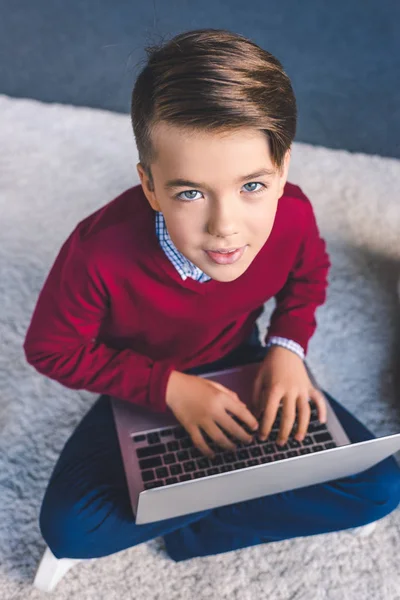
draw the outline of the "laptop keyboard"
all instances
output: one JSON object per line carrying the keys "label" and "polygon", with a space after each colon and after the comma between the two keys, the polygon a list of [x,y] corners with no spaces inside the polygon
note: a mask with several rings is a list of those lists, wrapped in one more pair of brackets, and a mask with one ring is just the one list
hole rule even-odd
{"label": "laptop keyboard", "polygon": [[[237,446],[234,450],[224,450],[203,433],[205,440],[216,455],[212,458],[205,457],[194,445],[189,435],[182,426],[159,428],[131,435],[141,471],[144,489],[150,489],[237,470],[301,455],[317,452],[337,446],[325,424],[319,423],[316,405],[310,403],[311,413],[307,434],[301,443],[293,438],[297,427],[297,418],[287,442],[284,446],[277,446],[275,442],[279,431],[282,407],[278,411],[277,416],[267,440],[261,442],[255,434],[250,444],[245,444],[225,431],[225,435]],[[246,426],[240,424],[247,430]]]}

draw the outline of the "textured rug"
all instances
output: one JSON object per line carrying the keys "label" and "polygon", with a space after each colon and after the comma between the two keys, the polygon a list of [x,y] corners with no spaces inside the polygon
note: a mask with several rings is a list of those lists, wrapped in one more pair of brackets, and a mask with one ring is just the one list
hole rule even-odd
{"label": "textured rug", "polygon": [[[25,363],[22,343],[40,289],[60,247],[79,220],[139,181],[136,170],[137,155],[128,116],[102,111],[0,96],[0,299],[0,600],[38,599],[45,596],[30,585],[45,546],[38,528],[38,512],[48,478],[64,443],[97,396],[87,392],[71,391],[40,375]],[[396,296],[396,281],[400,271],[400,161],[328,149],[297,143],[294,147],[289,180],[300,185],[313,203],[320,229],[327,242],[332,262],[327,303],[317,311],[318,328],[310,343],[308,359],[320,384],[352,411],[378,436],[400,432],[400,326],[400,309]],[[364,539],[345,531],[279,542],[176,564],[164,553],[159,539],[108,557],[79,564],[66,575],[53,594],[54,599],[104,600],[123,599],[204,600],[208,599],[251,600],[391,600],[400,599],[400,508],[380,521],[373,535]],[[265,329],[274,303],[269,301],[259,324]]]}

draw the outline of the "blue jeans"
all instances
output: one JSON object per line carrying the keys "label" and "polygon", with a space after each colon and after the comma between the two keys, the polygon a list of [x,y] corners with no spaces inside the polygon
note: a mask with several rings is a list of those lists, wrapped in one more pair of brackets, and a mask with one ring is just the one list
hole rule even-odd
{"label": "blue jeans", "polygon": [[[212,555],[258,544],[346,529],[363,525],[381,518],[393,511],[400,503],[400,468],[392,455],[369,469],[355,475],[264,497],[148,524],[136,525],[129,498],[109,397],[102,394],[89,410],[66,443],[52,473],[43,501],[40,514],[40,528],[45,541],[57,558],[94,558],[111,554],[160,536],[164,537],[167,552],[173,560],[179,561],[198,556]],[[258,331],[256,327],[247,342],[217,362],[186,371],[197,374],[215,369],[261,360],[268,351],[258,342]],[[351,441],[369,440],[375,437],[368,429],[324,390]]]}

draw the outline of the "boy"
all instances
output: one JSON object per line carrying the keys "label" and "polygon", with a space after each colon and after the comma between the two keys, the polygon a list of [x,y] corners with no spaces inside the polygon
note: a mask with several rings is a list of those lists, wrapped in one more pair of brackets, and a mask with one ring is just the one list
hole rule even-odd
{"label": "boy", "polygon": [[[141,526],[134,523],[109,401],[109,395],[159,411],[170,409],[188,431],[197,447],[210,456],[209,437],[225,449],[233,446],[224,431],[245,442],[249,437],[245,425],[267,439],[280,402],[284,406],[278,442],[285,444],[297,420],[294,436],[300,441],[306,433],[310,414],[309,399],[317,405],[321,422],[327,417],[323,395],[311,385],[303,360],[316,325],[315,309],[325,301],[329,260],[309,201],[298,186],[287,183],[291,147],[296,131],[296,104],[290,81],[277,59],[244,37],[227,31],[210,29],[183,33],[161,47],[148,49],[148,62],[136,81],[132,98],[132,120],[140,161],[137,167],[141,182],[79,223],[62,247],[41,292],[24,344],[27,359],[38,371],[70,388],[88,390],[102,394],[67,441],[54,470],[41,507],[40,523],[43,536],[56,557],[89,558],[104,556],[163,534],[169,555],[175,560],[216,553],[264,542],[354,527],[382,518],[396,507],[400,499],[399,468],[392,457],[360,475],[203,512]],[[251,410],[228,388],[197,376],[201,372],[256,360],[260,361]],[[370,439],[374,435],[329,396],[351,440]],[[255,324],[269,298],[275,297],[277,302],[265,340],[266,347],[261,346]]]}

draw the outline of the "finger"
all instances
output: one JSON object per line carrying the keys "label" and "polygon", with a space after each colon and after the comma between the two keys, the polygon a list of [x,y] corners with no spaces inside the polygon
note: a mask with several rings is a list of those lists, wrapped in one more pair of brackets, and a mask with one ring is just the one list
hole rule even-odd
{"label": "finger", "polygon": [[228,438],[218,426],[217,424],[212,421],[205,426],[204,425],[204,429],[211,439],[212,438],[218,445],[227,450],[232,450],[236,448],[235,444],[231,441]]}
{"label": "finger", "polygon": [[282,392],[280,388],[273,388],[269,393],[268,397],[265,403],[265,408],[260,427],[260,431],[259,436],[261,440],[265,440],[269,436],[272,426],[275,421],[277,412],[282,396]]}
{"label": "finger", "polygon": [[252,414],[244,403],[238,404],[233,403],[225,407],[227,409],[233,414],[248,427],[250,431],[256,431],[259,427],[259,423],[254,415]]}
{"label": "finger", "polygon": [[326,423],[327,417],[327,411],[326,400],[324,394],[320,391],[315,388],[312,388],[309,394],[310,398],[314,401],[317,406],[318,410],[318,418],[321,423]]}
{"label": "finger", "polygon": [[310,405],[308,399],[303,396],[302,398],[298,399],[297,406],[297,417],[298,423],[295,438],[298,441],[302,441],[306,435],[310,419],[311,411]]}
{"label": "finger", "polygon": [[206,442],[199,428],[196,427],[187,432],[191,435],[191,437],[194,445],[205,455],[211,457],[215,456],[213,452]]}
{"label": "finger", "polygon": [[282,415],[279,433],[277,441],[277,444],[282,445],[286,444],[288,438],[293,428],[294,423],[296,416],[296,406],[297,392],[293,393],[293,392],[286,395],[283,404]]}
{"label": "finger", "polygon": [[216,423],[231,435],[245,443],[251,443],[253,440],[253,436],[251,435],[226,412],[224,412]]}

